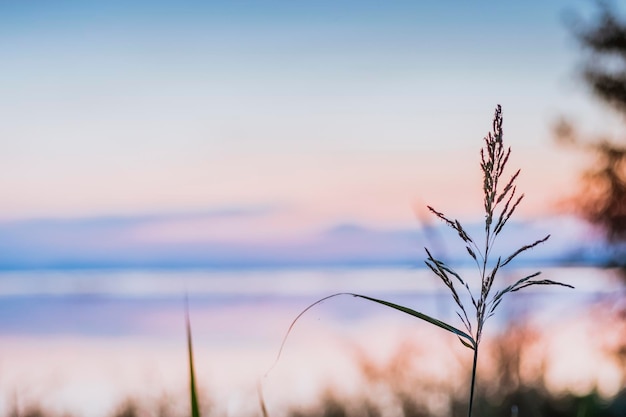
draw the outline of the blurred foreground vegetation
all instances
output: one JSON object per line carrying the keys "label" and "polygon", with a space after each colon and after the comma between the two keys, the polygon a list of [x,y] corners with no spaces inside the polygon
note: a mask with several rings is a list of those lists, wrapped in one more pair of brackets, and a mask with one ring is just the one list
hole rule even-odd
{"label": "blurred foreground vegetation", "polygon": [[[555,392],[546,376],[549,372],[550,359],[546,352],[545,334],[523,320],[518,319],[503,328],[503,332],[487,340],[483,360],[485,366],[479,373],[475,402],[475,415],[485,417],[626,417],[626,355],[619,335],[626,334],[626,318],[618,307],[622,297],[600,300],[589,312],[591,319],[598,322],[598,327],[591,332],[581,331],[580,340],[597,338],[598,353],[613,366],[619,378],[620,389],[610,395],[603,393],[599,386],[594,385],[585,393],[567,391]],[[421,341],[408,340],[382,361],[376,361],[357,346],[346,351],[356,365],[362,381],[361,386],[350,395],[339,393],[328,386],[313,403],[306,405],[292,403],[279,407],[269,398],[264,398],[268,417],[465,417],[467,412],[467,387],[470,371],[465,352],[451,355],[446,367],[456,371],[445,375],[432,375],[432,361],[424,352],[422,343],[437,343],[431,340]],[[165,395],[152,398],[130,398],[109,411],[103,410],[102,417],[186,417],[190,415],[189,399],[183,395]],[[260,398],[250,394],[244,413],[229,410],[226,398],[213,398],[210,392],[200,392],[200,414],[205,417],[229,416],[238,417],[264,416]],[[17,399],[7,412],[7,417],[81,417],[73,414],[53,412],[37,405],[20,403]],[[201,383],[208,375],[197,375]],[[613,329],[617,333],[611,334],[605,329]],[[598,358],[583,358],[592,362]],[[529,359],[535,364],[529,368]]]}
{"label": "blurred foreground vegetation", "polygon": [[[626,417],[626,387],[612,398],[603,398],[596,390],[582,396],[571,393],[564,395],[553,395],[544,386],[519,386],[515,390],[504,393],[486,393],[496,387],[484,387],[475,398],[476,415],[486,417]],[[420,397],[419,394],[414,398],[403,392],[392,393],[393,406],[384,409],[379,403],[379,398],[364,397],[358,398],[341,398],[328,390],[315,406],[303,407],[293,406],[287,410],[281,410],[275,414],[271,410],[268,417],[361,417],[383,417],[387,416],[406,417],[439,417],[443,416],[464,417],[467,412],[467,401],[450,393],[442,392],[429,398]],[[120,404],[114,411],[102,417],[187,417],[191,414],[179,405],[175,406],[165,401],[161,403],[149,404],[139,400],[129,399]],[[49,411],[35,404],[9,410],[7,417],[81,417],[66,413],[61,414]],[[204,409],[203,416],[225,416],[230,414],[215,411],[209,403]],[[433,399],[435,403],[443,401],[449,410],[449,414],[433,411]],[[249,415],[263,416],[260,404],[258,413]]]}

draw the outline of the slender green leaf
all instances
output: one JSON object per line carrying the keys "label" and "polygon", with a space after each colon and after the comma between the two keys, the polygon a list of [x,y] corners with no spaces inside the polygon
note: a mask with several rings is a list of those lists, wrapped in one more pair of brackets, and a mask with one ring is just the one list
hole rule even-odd
{"label": "slender green leaf", "polygon": [[314,307],[331,298],[347,295],[375,302],[405,313],[425,321],[450,332],[466,340],[473,350],[477,345],[473,337],[462,331],[446,323],[434,318],[406,307],[382,300],[367,296],[353,293],[343,292],[333,294],[322,298],[311,304],[301,311],[291,323],[283,339],[276,358],[271,366],[265,374],[267,376],[273,369],[279,361],[288,338],[295,325],[304,314]]}
{"label": "slender green leaf", "polygon": [[460,337],[458,337],[459,341],[465,346],[472,350],[474,350],[474,347]]}
{"label": "slender green leaf", "polygon": [[259,399],[259,404],[261,409],[262,417],[269,417],[269,416],[265,402],[262,389],[262,384],[259,382],[257,385],[257,392]]}
{"label": "slender green leaf", "polygon": [[193,417],[200,417],[199,405],[197,391],[195,376],[195,372],[193,358],[192,341],[191,328],[189,315],[188,302],[186,297],[185,299],[185,311],[186,327],[187,343],[188,353],[189,367],[190,389],[191,415]]}
{"label": "slender green leaf", "polygon": [[436,326],[455,334],[460,337],[465,338],[472,345],[472,349],[476,345],[473,337],[462,331],[444,322],[409,308],[397,304],[362,295],[351,293],[345,293],[354,296],[378,303],[389,307],[405,313],[430,323]]}

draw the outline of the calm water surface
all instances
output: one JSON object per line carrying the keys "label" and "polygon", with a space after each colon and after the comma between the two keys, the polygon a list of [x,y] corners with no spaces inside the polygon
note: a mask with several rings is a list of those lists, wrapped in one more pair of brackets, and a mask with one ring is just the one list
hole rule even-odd
{"label": "calm water surface", "polygon": [[[310,303],[329,294],[346,291],[361,293],[406,305],[456,324],[453,306],[441,283],[425,269],[322,269],[318,270],[180,271],[60,271],[3,272],[0,277],[0,406],[5,410],[15,404],[37,402],[53,410],[70,411],[96,417],[105,415],[125,396],[146,398],[167,395],[184,398],[186,385],[184,318],[184,297],[188,293],[199,378],[207,392],[231,414],[246,413],[247,404],[256,404],[256,383],[273,363],[282,339],[293,318]],[[272,403],[272,384],[293,389],[289,397],[306,399],[316,393],[321,381],[340,374],[347,381],[356,378],[349,351],[355,347],[369,351],[375,356],[391,351],[410,332],[430,341],[432,330],[397,312],[347,296],[328,300],[306,314],[296,326],[285,347],[284,356],[266,380]],[[500,309],[492,324],[494,332],[519,315],[550,326],[572,317],[584,317],[591,305],[615,296],[620,287],[613,272],[584,268],[543,268],[543,277],[576,285],[576,289],[538,287],[510,298]],[[520,270],[503,277],[503,284],[533,272]],[[465,276],[476,273],[468,269]]]}

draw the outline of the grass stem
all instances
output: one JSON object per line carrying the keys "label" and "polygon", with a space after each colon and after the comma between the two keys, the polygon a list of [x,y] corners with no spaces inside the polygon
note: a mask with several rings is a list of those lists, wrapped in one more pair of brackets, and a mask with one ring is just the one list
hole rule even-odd
{"label": "grass stem", "polygon": [[472,417],[473,403],[476,377],[478,352],[478,344],[474,349],[474,353],[472,369],[472,376],[470,390],[470,396],[468,410],[468,417]]}
{"label": "grass stem", "polygon": [[192,336],[189,314],[188,300],[186,296],[185,301],[185,312],[186,330],[188,354],[189,371],[190,389],[191,417],[200,417],[200,411],[196,384],[194,363],[193,359]]}
{"label": "grass stem", "polygon": [[[458,220],[447,217],[442,213],[429,206],[428,210],[454,230],[463,241],[467,252],[477,264],[480,280],[480,294],[472,290],[469,283],[449,265],[433,256],[429,250],[425,248],[427,256],[425,263],[430,270],[439,277],[448,289],[457,307],[457,314],[463,325],[465,331],[428,315],[404,306],[362,295],[351,293],[340,293],[331,295],[318,300],[302,311],[291,324],[283,341],[272,369],[279,359],[287,338],[298,319],[311,308],[333,297],[340,295],[350,295],[381,304],[420,319],[456,335],[461,343],[474,352],[468,412],[468,417],[472,416],[473,403],[476,382],[478,351],[484,325],[487,319],[492,316],[505,295],[533,285],[555,285],[573,288],[571,285],[546,279],[535,279],[540,273],[531,274],[492,294],[492,288],[499,270],[520,254],[546,241],[550,235],[523,246],[504,259],[499,256],[496,262],[488,262],[497,237],[514,212],[524,195],[516,197],[516,188],[515,181],[521,171],[517,170],[510,178],[504,187],[498,186],[511,152],[510,148],[505,148],[503,144],[503,123],[501,106],[497,105],[495,112],[492,131],[484,138],[485,146],[480,152],[483,177],[483,185],[485,216],[485,242],[484,251],[479,248],[476,242],[466,231]],[[476,315],[475,328],[468,317],[467,310],[457,290],[458,286],[464,287],[470,297]],[[503,208],[497,208],[503,203]]]}

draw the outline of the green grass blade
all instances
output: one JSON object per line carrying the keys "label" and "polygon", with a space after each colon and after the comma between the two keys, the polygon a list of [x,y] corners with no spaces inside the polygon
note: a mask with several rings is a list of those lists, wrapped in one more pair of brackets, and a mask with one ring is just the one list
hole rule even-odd
{"label": "green grass blade", "polygon": [[349,294],[351,295],[381,304],[405,313],[425,321],[450,332],[468,341],[470,348],[474,349],[476,345],[475,341],[472,336],[444,322],[409,308],[386,301],[358,294]]}
{"label": "green grass blade", "polygon": [[188,305],[187,297],[185,299],[185,310],[186,328],[187,342],[189,365],[190,390],[191,412],[191,417],[200,417],[200,412],[196,385],[194,364],[193,359],[192,339]]}
{"label": "green grass blade", "polygon": [[464,345],[474,350],[477,344],[473,337],[462,331],[446,323],[434,318],[406,307],[382,300],[358,294],[343,292],[330,295],[318,300],[311,304],[299,313],[290,325],[284,337],[275,360],[271,367],[266,371],[265,377],[269,374],[279,361],[283,350],[289,335],[297,322],[305,313],[317,305],[331,298],[344,295],[348,295],[360,298],[381,304],[405,313],[425,321],[450,332],[467,341]]}
{"label": "green grass blade", "polygon": [[475,348],[466,341],[462,339],[464,338],[458,337],[459,340],[463,345],[472,350]]}
{"label": "green grass blade", "polygon": [[261,409],[262,417],[269,417],[263,394],[261,381],[257,385],[257,392],[259,399],[259,404]]}

